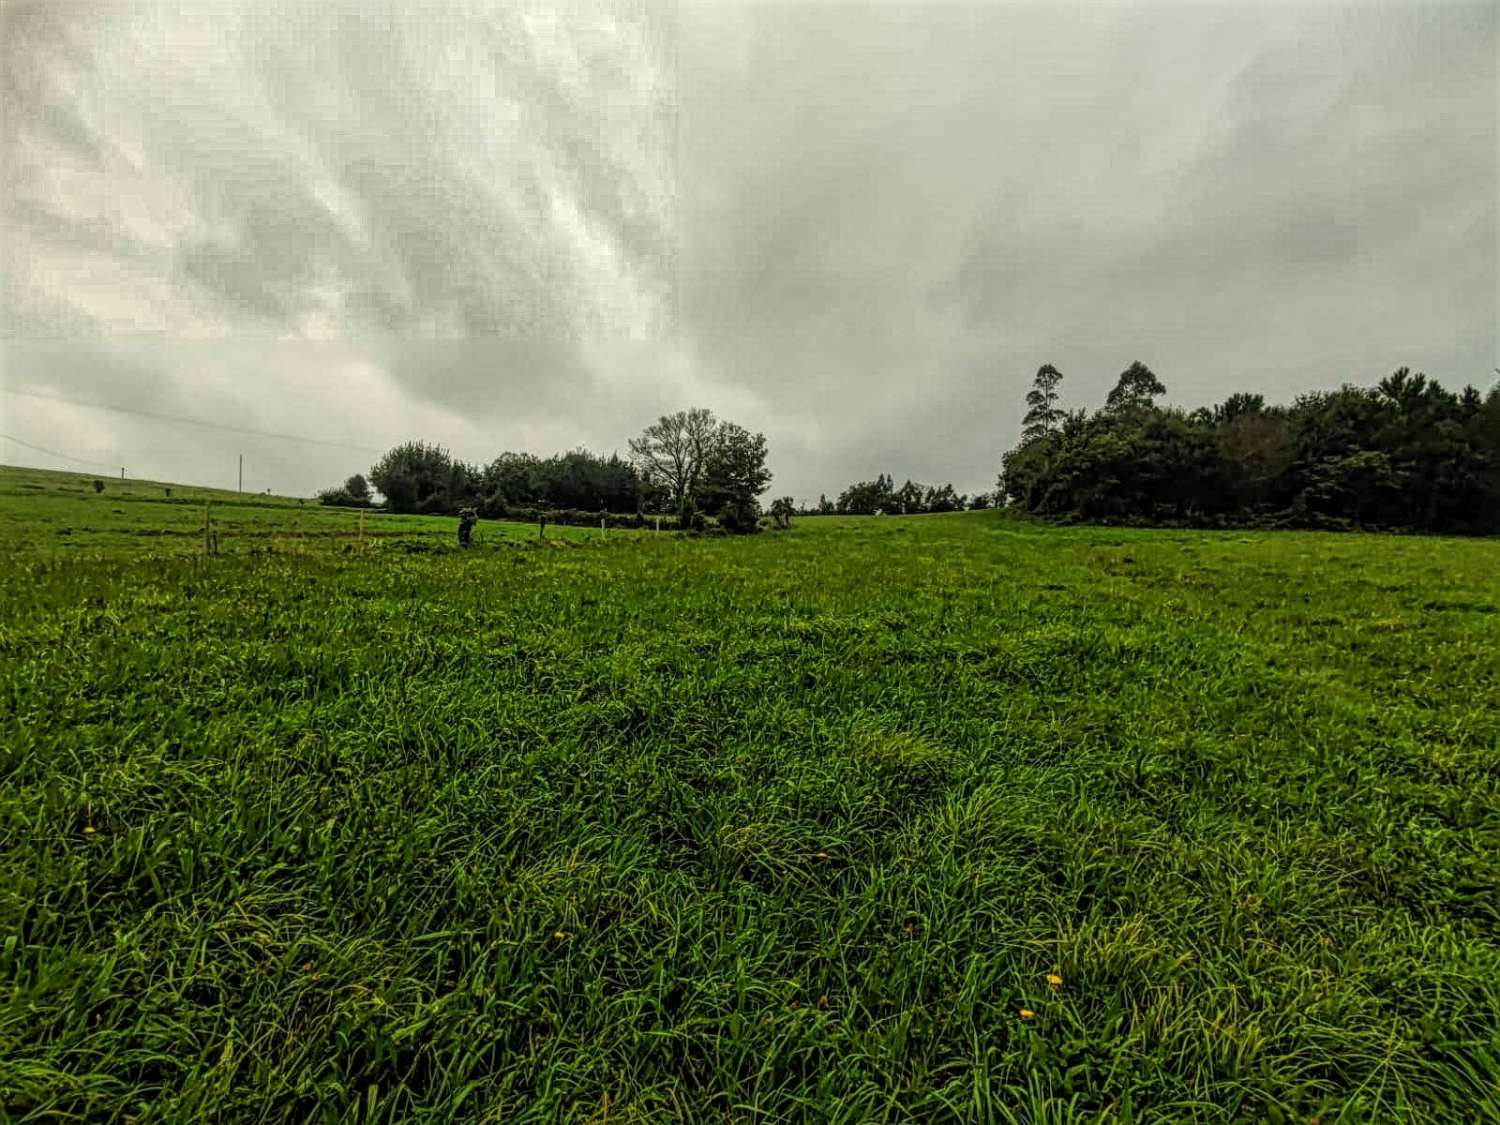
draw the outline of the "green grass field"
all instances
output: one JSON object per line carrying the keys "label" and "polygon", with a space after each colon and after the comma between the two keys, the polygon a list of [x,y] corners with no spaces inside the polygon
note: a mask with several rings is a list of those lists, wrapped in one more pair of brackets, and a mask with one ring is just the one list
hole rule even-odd
{"label": "green grass field", "polygon": [[[429,550],[348,550],[348,515],[284,503],[233,511],[253,536],[208,559],[190,537],[202,507],[43,489],[5,473],[0,498],[9,549],[0,559],[0,871],[0,1120],[19,1121],[1468,1122],[1500,1122],[1500,542],[1289,533],[1194,533],[1042,528],[995,514],[810,520],[747,540],[646,535],[509,542],[488,522],[471,552],[451,547],[453,521],[387,521],[396,541],[428,541]],[[338,535],[278,538],[290,518]]]}
{"label": "green grass field", "polygon": [[[323,507],[316,501],[88,475],[0,466],[0,540],[10,549],[73,553],[202,553],[205,506],[221,554],[290,550],[300,544],[311,551],[350,547],[359,535],[360,513],[357,509]],[[365,512],[365,541],[377,547],[399,540],[401,547],[442,545],[456,542],[456,518],[392,516],[375,509]],[[482,524],[481,541],[526,540],[537,537],[536,525],[491,521]],[[587,539],[598,534],[595,529],[551,525],[545,531],[549,539]],[[623,529],[610,529],[609,536],[637,534]],[[94,488],[95,479],[104,485],[103,492]]]}

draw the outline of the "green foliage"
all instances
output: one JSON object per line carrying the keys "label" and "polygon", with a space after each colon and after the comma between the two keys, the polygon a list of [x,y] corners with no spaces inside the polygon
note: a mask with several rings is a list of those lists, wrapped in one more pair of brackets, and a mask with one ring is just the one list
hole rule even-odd
{"label": "green foliage", "polygon": [[922,486],[908,479],[901,487],[895,490],[892,496],[891,509],[894,513],[909,514],[914,514],[921,511],[925,492]]}
{"label": "green foliage", "polygon": [[537,463],[539,491],[537,499],[552,507],[620,511],[635,511],[639,500],[638,484],[635,472],[628,462],[613,454],[606,458],[593,454],[585,449],[577,449]]}
{"label": "green foliage", "polygon": [[839,514],[866,515],[895,510],[897,503],[891,479],[883,473],[873,481],[856,482],[845,489],[840,495],[835,505]]}
{"label": "green foliage", "polygon": [[735,534],[749,534],[758,530],[758,497],[768,486],[771,476],[765,465],[767,453],[766,440],[763,434],[751,434],[739,425],[721,421],[714,434],[711,447],[704,464],[703,478],[696,499],[705,509],[716,512],[721,526]]}
{"label": "green foliage", "polygon": [[1136,360],[1122,373],[1106,398],[1106,411],[1125,411],[1152,407],[1154,397],[1166,393],[1166,388],[1148,367]]}
{"label": "green foliage", "polygon": [[487,464],[480,474],[481,513],[492,518],[505,514],[509,508],[540,505],[551,506],[544,498],[544,490],[540,475],[540,460],[530,453],[504,452]]}
{"label": "green foliage", "polygon": [[1373,388],[1352,387],[1303,395],[1290,407],[1268,407],[1260,395],[1234,394],[1217,407],[1187,413],[1150,404],[1160,385],[1146,369],[1135,364],[1122,376],[1103,412],[1068,415],[1056,431],[1027,439],[1004,456],[1000,486],[1016,507],[1043,515],[1092,521],[1222,525],[1253,523],[1471,533],[1500,532],[1500,395],[1481,396],[1471,387],[1458,396],[1404,367]]}
{"label": "green foliage", "polygon": [[373,499],[369,483],[362,474],[354,474],[341,486],[320,491],[316,496],[322,504],[332,506],[368,508],[373,506]]}
{"label": "green foliage", "polygon": [[516,509],[529,508],[632,512],[642,507],[643,488],[634,468],[616,454],[604,457],[581,447],[543,460],[527,453],[502,453],[480,473],[481,512],[494,519]]}
{"label": "green foliage", "polygon": [[956,493],[952,485],[948,483],[941,486],[931,486],[924,488],[920,511],[931,513],[943,513],[963,510],[966,504],[966,497]]}
{"label": "green foliage", "polygon": [[[519,510],[588,510],[596,512],[664,512],[670,510],[668,489],[655,479],[647,479],[631,463],[614,454],[604,457],[582,447],[543,459],[527,453],[504,452],[480,470],[456,460],[442,447],[413,441],[390,451],[371,469],[371,478],[386,496],[388,509],[397,513],[456,514],[462,507],[473,506],[484,518],[497,519]],[[318,493],[324,505],[364,506],[370,503],[368,483],[358,474],[340,487]],[[762,463],[764,459],[764,438],[758,435]]]}
{"label": "green foliage", "polygon": [[387,507],[396,514],[426,513],[431,514],[451,514],[474,500],[478,474],[463,462],[454,459],[444,447],[413,440],[388,451],[372,468],[369,479],[385,497]]}
{"label": "green foliage", "polygon": [[[28,1121],[584,1121],[807,1121],[1462,1122],[1494,1120],[1500,976],[1500,717],[1492,703],[1500,624],[1500,543],[1478,540],[1060,529],[986,513],[869,520],[832,516],[743,541],[626,534],[521,543],[457,550],[451,520],[368,514],[395,536],[364,556],[312,539],[295,553],[173,556],[174,539],[115,538],[45,554],[65,513],[110,510],[62,475],[0,483],[7,552],[0,574],[0,971],[0,1118]],[[352,514],[283,502],[232,509],[227,512],[347,528]],[[124,507],[191,521],[203,505],[144,490]]]}
{"label": "green foliage", "polygon": [[752,534],[758,531],[759,512],[756,506],[732,500],[728,500],[722,505],[717,514],[718,526],[733,534],[742,535]]}
{"label": "green foliage", "polygon": [[1036,374],[1032,390],[1025,396],[1028,409],[1023,419],[1022,441],[1026,442],[1053,432],[1061,423],[1066,413],[1057,405],[1059,397],[1058,388],[1063,378],[1062,373],[1049,363],[1042,366]]}
{"label": "green foliage", "polygon": [[1259,394],[1236,392],[1212,410],[1213,420],[1220,423],[1228,423],[1242,418],[1263,417],[1266,410],[1264,396]]}
{"label": "green foliage", "polygon": [[[966,497],[955,492],[951,483],[938,486],[926,486],[908,479],[900,488],[892,488],[892,478],[882,473],[875,481],[857,482],[844,490],[836,505],[828,506],[831,510],[844,514],[866,515],[879,513],[892,514],[916,514],[961,511],[966,506]],[[820,497],[820,513],[827,504],[826,498]]]}
{"label": "green foliage", "polygon": [[777,499],[773,502],[769,510],[776,527],[783,529],[789,528],[796,510],[794,499],[785,496]]}
{"label": "green foliage", "polygon": [[660,417],[629,442],[632,459],[640,478],[659,492],[676,512],[682,526],[687,527],[697,522],[702,504],[699,491],[709,459],[712,454],[719,423],[711,411],[700,407]]}
{"label": "green foliage", "polygon": [[704,527],[704,512],[715,513],[724,528],[742,534],[758,530],[758,496],[766,489],[772,476],[766,468],[766,441],[763,434],[753,434],[733,423],[717,419],[710,410],[697,408],[661,417],[630,442],[633,462],[651,506],[660,511],[670,505],[676,512],[680,527],[697,531]]}
{"label": "green foliage", "polygon": [[599,528],[602,519],[608,528],[645,529],[660,526],[662,530],[677,530],[677,518],[673,515],[647,514],[638,512],[620,513],[573,509],[519,508],[509,508],[505,518],[518,522],[535,523],[544,517],[549,527],[554,525],[590,528]]}

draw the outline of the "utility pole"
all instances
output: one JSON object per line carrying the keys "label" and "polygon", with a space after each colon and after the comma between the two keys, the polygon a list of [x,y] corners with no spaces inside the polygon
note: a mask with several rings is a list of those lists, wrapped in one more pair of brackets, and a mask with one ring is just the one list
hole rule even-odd
{"label": "utility pole", "polygon": [[121,466],[120,473],[120,479],[123,480],[125,479],[125,468]]}
{"label": "utility pole", "polygon": [[239,469],[238,490],[241,494],[243,491],[243,454],[239,454]]}

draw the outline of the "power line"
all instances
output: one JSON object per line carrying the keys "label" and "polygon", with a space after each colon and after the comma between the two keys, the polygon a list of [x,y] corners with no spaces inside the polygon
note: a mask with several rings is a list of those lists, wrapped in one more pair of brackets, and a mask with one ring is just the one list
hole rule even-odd
{"label": "power line", "polygon": [[0,433],[0,439],[55,458],[80,464],[89,465],[98,467],[119,468],[116,464],[75,457],[44,448],[6,434]]}
{"label": "power line", "polygon": [[171,422],[210,428],[247,435],[273,438],[356,450],[369,453],[383,453],[383,449],[335,440],[237,426],[198,419],[79,399],[64,395],[7,387],[0,387],[5,393],[111,411]]}

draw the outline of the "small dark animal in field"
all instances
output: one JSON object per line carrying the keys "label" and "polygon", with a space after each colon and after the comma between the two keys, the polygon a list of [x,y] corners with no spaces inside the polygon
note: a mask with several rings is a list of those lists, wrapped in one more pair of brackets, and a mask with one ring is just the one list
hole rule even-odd
{"label": "small dark animal in field", "polygon": [[103,493],[105,486],[102,480],[96,479],[92,483],[94,491],[97,493]]}
{"label": "small dark animal in field", "polygon": [[169,487],[164,487],[164,493],[166,497],[170,497],[172,493],[172,489]]}
{"label": "small dark animal in field", "polygon": [[478,519],[477,512],[474,508],[462,508],[459,513],[458,541],[460,546],[466,548],[471,545],[473,528]]}

